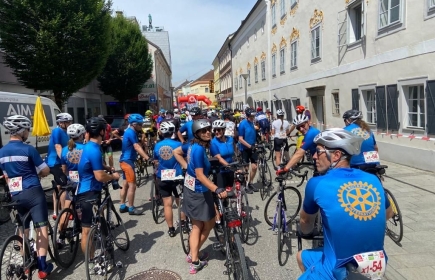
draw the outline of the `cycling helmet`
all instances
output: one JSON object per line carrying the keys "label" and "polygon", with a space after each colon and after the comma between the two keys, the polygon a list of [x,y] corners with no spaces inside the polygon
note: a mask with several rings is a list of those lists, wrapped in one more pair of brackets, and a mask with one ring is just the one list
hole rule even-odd
{"label": "cycling helmet", "polygon": [[86,125],[86,132],[90,133],[91,135],[91,137],[98,135],[102,131],[100,130],[105,130],[106,128],[105,120],[101,118],[97,117],[93,117],[89,119],[88,118]]}
{"label": "cycling helmet", "polygon": [[174,115],[173,111],[168,110],[167,112],[166,110],[166,115],[169,115],[173,116]]}
{"label": "cycling helmet", "polygon": [[198,119],[200,120],[195,120],[192,126],[192,131],[194,135],[194,137],[199,139],[199,137],[196,133],[200,130],[204,128],[211,127],[211,126],[210,122],[206,119]]}
{"label": "cycling helmet", "polygon": [[145,113],[146,116],[152,116],[153,114],[154,113],[150,110],[147,110]]}
{"label": "cycling helmet", "polygon": [[324,131],[319,134],[314,138],[314,143],[322,145],[329,149],[341,149],[349,155],[356,155],[360,153],[361,149],[361,145],[364,139],[363,138],[341,128],[331,128],[333,129],[328,129]]}
{"label": "cycling helmet", "polygon": [[160,124],[160,132],[163,134],[173,134],[175,131],[175,125],[171,122],[167,122],[165,121]]}
{"label": "cycling helmet", "polygon": [[257,112],[261,112],[263,109],[260,107],[259,106],[256,110]]}
{"label": "cycling helmet", "polygon": [[284,116],[285,114],[283,110],[279,109],[278,109],[276,113],[278,117],[279,116]]}
{"label": "cycling helmet", "polygon": [[128,122],[129,124],[138,123],[142,124],[144,121],[143,117],[139,114],[130,114],[128,118]]}
{"label": "cycling helmet", "polygon": [[128,119],[130,115],[131,114],[127,114],[124,116],[124,120],[128,120]]}
{"label": "cycling helmet", "polygon": [[57,123],[62,122],[71,122],[73,121],[73,117],[68,113],[61,113],[57,115],[56,116],[56,121]]}
{"label": "cycling helmet", "polygon": [[7,117],[5,121],[3,122],[3,126],[13,135],[21,132],[25,129],[30,129],[31,127],[31,122],[27,117],[20,115],[15,115],[13,116]]}
{"label": "cycling helmet", "polygon": [[180,117],[181,120],[185,120],[186,118],[186,114],[181,114]]}
{"label": "cycling helmet", "polygon": [[256,112],[252,109],[251,108],[247,108],[245,111],[245,115],[248,116],[255,116]]}
{"label": "cycling helmet", "polygon": [[190,109],[189,112],[191,116],[198,116],[202,114],[202,112],[200,108],[198,107],[194,107]]}
{"label": "cycling helmet", "polygon": [[216,128],[224,128],[225,130],[226,126],[226,125],[224,121],[222,120],[216,120],[212,123],[212,127],[213,129]]}
{"label": "cycling helmet", "polygon": [[296,126],[298,126],[309,121],[309,120],[308,116],[301,114],[297,115],[293,120],[293,124]]}
{"label": "cycling helmet", "polygon": [[79,137],[85,133],[86,131],[85,127],[83,125],[76,123],[75,124],[71,124],[67,129],[67,133],[70,138],[75,139]]}
{"label": "cycling helmet", "polygon": [[297,107],[296,105],[296,111],[299,113],[303,113],[301,112],[305,111],[305,107],[302,105],[298,105]]}
{"label": "cycling helmet", "polygon": [[362,112],[357,110],[352,110],[354,109],[346,111],[343,115],[343,119],[349,119],[354,120],[354,121],[358,119],[362,119],[363,117]]}
{"label": "cycling helmet", "polygon": [[212,115],[212,111],[208,111],[207,113],[207,117],[211,117]]}

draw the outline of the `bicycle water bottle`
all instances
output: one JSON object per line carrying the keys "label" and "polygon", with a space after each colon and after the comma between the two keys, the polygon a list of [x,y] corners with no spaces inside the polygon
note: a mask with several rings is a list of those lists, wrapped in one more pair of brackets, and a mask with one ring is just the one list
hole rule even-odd
{"label": "bicycle water bottle", "polygon": [[82,211],[80,203],[77,203],[75,208],[77,215],[78,219],[81,220],[82,218]]}

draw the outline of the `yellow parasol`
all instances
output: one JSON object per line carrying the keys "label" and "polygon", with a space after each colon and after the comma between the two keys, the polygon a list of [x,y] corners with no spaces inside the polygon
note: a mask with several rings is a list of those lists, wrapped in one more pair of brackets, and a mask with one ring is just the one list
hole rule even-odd
{"label": "yellow parasol", "polygon": [[33,119],[33,124],[32,135],[37,137],[40,136],[46,136],[50,134],[51,132],[44,112],[41,101],[41,99],[38,95],[36,102]]}

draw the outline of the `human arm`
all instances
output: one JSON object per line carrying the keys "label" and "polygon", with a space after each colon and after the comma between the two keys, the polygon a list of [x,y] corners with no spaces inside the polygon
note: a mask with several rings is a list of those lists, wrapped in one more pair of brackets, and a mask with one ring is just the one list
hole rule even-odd
{"label": "human arm", "polygon": [[181,146],[173,150],[173,154],[176,159],[180,165],[183,169],[187,169],[187,163],[185,159],[184,158],[184,154]]}
{"label": "human arm", "polygon": [[227,167],[228,163],[220,154],[218,146],[212,141],[210,148],[210,152],[211,156],[217,158],[220,164]]}
{"label": "human arm", "polygon": [[105,171],[110,171],[110,167],[109,170],[107,170],[105,166],[103,165],[102,156],[101,152],[98,150],[97,152],[96,150],[96,155],[90,159],[90,163],[95,177],[97,181],[104,183],[113,180],[119,180],[119,174],[115,172],[111,174],[105,173],[107,172]]}
{"label": "human arm", "polygon": [[117,139],[122,140],[122,138],[119,134],[119,130],[116,129],[116,131],[115,129],[112,133],[112,137],[116,138]]}
{"label": "human arm", "polygon": [[149,160],[149,157],[145,152],[139,143],[134,143],[133,146],[136,151],[140,156],[146,160]]}
{"label": "human arm", "polygon": [[31,157],[35,167],[35,169],[39,177],[45,177],[49,175],[50,173],[50,169],[47,164],[43,161],[39,153],[34,147],[30,146],[28,146],[30,150],[29,153]]}
{"label": "human arm", "polygon": [[316,190],[318,180],[309,180],[305,190],[305,194],[302,208],[300,212],[300,229],[303,234],[309,234],[313,232],[316,215],[320,214],[319,211],[319,207],[316,202],[315,197],[315,188]]}
{"label": "human arm", "polygon": [[250,149],[252,148],[252,145],[251,145],[244,140],[243,136],[239,135],[239,142],[246,147]]}
{"label": "human arm", "polygon": [[305,155],[305,150],[301,148],[300,148],[296,150],[296,151],[288,163],[285,167],[284,170],[288,171],[290,169],[294,167]]}

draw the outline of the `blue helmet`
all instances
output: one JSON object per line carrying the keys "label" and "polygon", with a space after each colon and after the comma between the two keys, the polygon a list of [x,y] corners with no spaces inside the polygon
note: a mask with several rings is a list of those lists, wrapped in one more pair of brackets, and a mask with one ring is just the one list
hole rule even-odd
{"label": "blue helmet", "polygon": [[130,116],[128,118],[128,122],[129,124],[136,123],[142,123],[144,122],[144,118],[139,114],[130,114]]}

